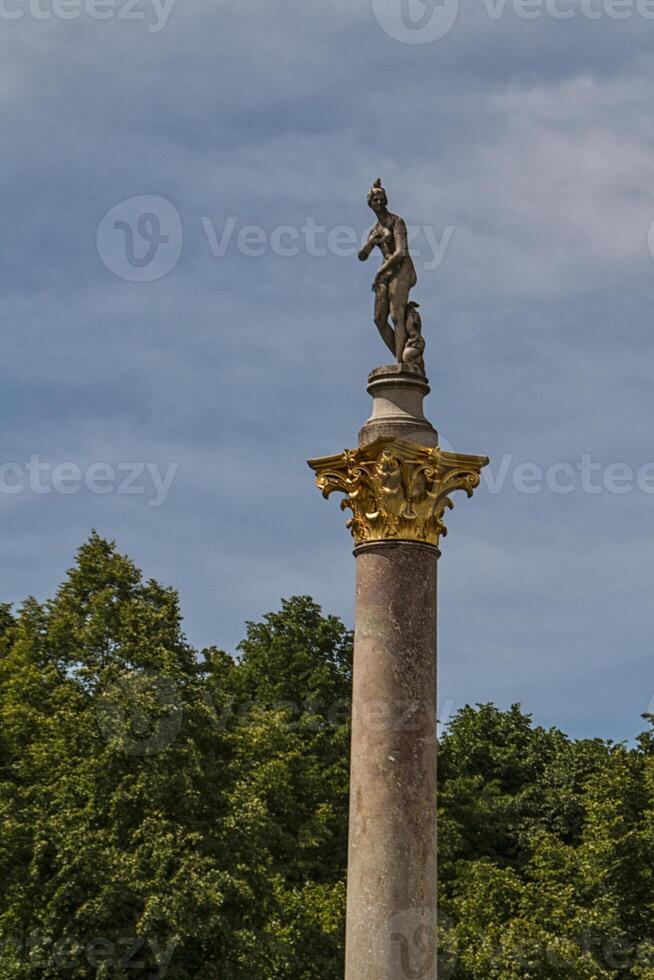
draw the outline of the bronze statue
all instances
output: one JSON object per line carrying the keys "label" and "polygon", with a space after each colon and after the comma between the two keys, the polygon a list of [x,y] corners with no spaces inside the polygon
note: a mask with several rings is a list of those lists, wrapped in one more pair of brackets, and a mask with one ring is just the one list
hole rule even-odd
{"label": "bronze statue", "polygon": [[[366,243],[357,255],[361,261],[366,261],[375,246],[380,249],[383,259],[372,286],[375,296],[374,320],[382,338],[400,364],[413,371],[425,374],[423,355],[425,343],[421,333],[421,320],[417,303],[408,300],[410,291],[417,281],[416,271],[409,251],[407,228],[403,219],[389,211],[387,196],[380,179],[376,179],[368,194],[368,204],[377,217],[377,222],[370,232]],[[389,313],[393,324],[389,323]]]}

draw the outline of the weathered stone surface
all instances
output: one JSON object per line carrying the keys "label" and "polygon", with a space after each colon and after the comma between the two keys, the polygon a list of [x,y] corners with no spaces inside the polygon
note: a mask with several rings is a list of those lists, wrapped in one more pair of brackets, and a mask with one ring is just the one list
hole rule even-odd
{"label": "weathered stone surface", "polygon": [[403,219],[389,211],[386,193],[379,179],[374,182],[368,194],[368,203],[376,216],[377,222],[357,255],[361,261],[366,261],[375,247],[379,249],[384,259],[374,279],[373,288],[375,295],[374,319],[381,336],[398,363],[403,369],[424,375],[424,356],[425,342],[422,336],[422,322],[418,303],[409,300],[410,291],[417,282],[417,274],[410,254],[407,228]]}
{"label": "weathered stone surface", "polygon": [[346,958],[346,980],[405,980],[412,976],[432,980],[436,970],[435,927],[436,883],[436,548],[419,543],[388,542],[361,546],[357,551],[356,613]]}
{"label": "weathered stone surface", "polygon": [[359,449],[308,461],[325,497],[336,491],[346,494],[341,506],[353,513],[348,525],[354,537],[357,569],[346,951],[346,980],[437,980],[436,918],[436,724],[436,629],[438,541],[445,530],[442,518],[453,490],[474,491],[487,458],[439,451],[437,432],[423,414],[423,397],[430,392],[426,378],[397,364],[379,367],[370,374],[368,389],[373,398],[373,413],[359,433]]}
{"label": "weathered stone surface", "polygon": [[438,433],[424,415],[423,400],[430,390],[427,380],[424,376],[405,370],[401,364],[379,366],[371,372],[368,379],[368,391],[373,399],[372,414],[359,433],[359,445],[364,446],[381,437],[393,437],[405,439],[426,447],[435,447],[438,443]]}

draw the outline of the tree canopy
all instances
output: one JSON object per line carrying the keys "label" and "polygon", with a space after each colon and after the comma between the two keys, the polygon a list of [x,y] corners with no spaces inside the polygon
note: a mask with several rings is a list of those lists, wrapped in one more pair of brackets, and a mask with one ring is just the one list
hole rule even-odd
{"label": "tree canopy", "polygon": [[[307,596],[293,596],[259,622],[249,622],[236,657],[216,647],[196,652],[184,637],[177,593],[144,577],[112,544],[93,533],[52,601],[28,599],[18,611],[0,606],[0,979],[156,977],[233,980],[338,980],[342,977],[348,794],[349,709],[352,657],[352,632]],[[460,709],[441,738],[439,764],[440,977],[461,980],[536,978],[654,978],[654,740],[648,730],[633,748],[598,739],[573,741],[558,730],[538,728],[517,704],[504,712],[490,704]]]}

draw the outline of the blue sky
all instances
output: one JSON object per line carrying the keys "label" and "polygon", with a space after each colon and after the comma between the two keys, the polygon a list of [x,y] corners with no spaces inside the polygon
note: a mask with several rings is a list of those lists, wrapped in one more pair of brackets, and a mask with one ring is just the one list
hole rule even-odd
{"label": "blue sky", "polygon": [[[103,8],[79,0],[3,0],[0,48],[4,304],[0,397],[3,424],[1,600],[51,596],[93,525],[131,555],[147,574],[179,588],[190,641],[235,649],[246,619],[256,619],[291,594],[308,593],[352,624],[354,564],[338,503],[321,501],[304,460],[350,447],[369,412],[366,373],[386,358],[371,319],[373,265],[362,266],[337,239],[339,225],[360,237],[372,221],[364,200],[372,178],[382,176],[393,208],[416,228],[418,283],[432,390],[426,409],[448,446],[491,456],[491,483],[454,507],[440,565],[440,716],[470,701],[520,702],[540,721],[579,735],[630,738],[643,727],[639,715],[654,705],[653,597],[652,342],[654,179],[654,6],[612,6],[610,0],[548,0],[548,8],[475,0],[426,7],[421,0],[400,0],[225,2],[106,0]],[[113,221],[133,226],[134,253],[144,258],[150,237],[160,265],[126,263],[127,235]],[[330,248],[307,245],[307,221],[333,232]],[[432,40],[427,33],[453,15],[451,30]],[[531,462],[543,475],[526,484],[524,467]],[[152,473],[173,482],[157,493]],[[26,467],[31,459],[42,466],[37,480]],[[430,241],[446,246],[434,260]]]}

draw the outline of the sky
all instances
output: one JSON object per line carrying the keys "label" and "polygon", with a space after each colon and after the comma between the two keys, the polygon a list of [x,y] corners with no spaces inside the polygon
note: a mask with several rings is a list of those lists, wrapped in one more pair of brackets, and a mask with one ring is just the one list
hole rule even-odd
{"label": "sky", "polygon": [[442,722],[467,702],[521,703],[540,725],[558,725],[572,736],[631,739],[645,726],[639,715],[654,708],[652,301],[654,297],[654,1],[636,0],[291,0],[2,0],[0,43],[3,342],[0,375],[1,602],[52,597],[93,526],[131,556],[147,575],[178,588],[189,641],[234,651],[249,621],[278,608],[282,597],[305,593],[353,626],[354,559],[337,500],[322,501],[305,460],[351,447],[370,410],[366,374],[387,358],[372,321],[373,262],[358,264],[356,244],[373,222],[365,197],[372,180],[382,176],[391,206],[411,226],[431,388],[425,409],[447,447],[492,458],[473,500],[456,499],[439,565],[439,715]]}

